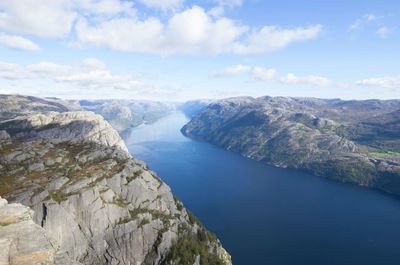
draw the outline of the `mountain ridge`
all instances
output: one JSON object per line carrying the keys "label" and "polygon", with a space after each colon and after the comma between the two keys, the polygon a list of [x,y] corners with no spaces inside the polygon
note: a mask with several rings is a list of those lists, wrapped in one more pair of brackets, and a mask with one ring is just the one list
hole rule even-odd
{"label": "mountain ridge", "polygon": [[[187,124],[181,130],[184,135],[197,139],[204,140],[241,154],[247,157],[276,166],[294,168],[304,170],[319,176],[324,176],[333,179],[381,189],[388,192],[400,194],[400,151],[397,147],[400,142],[400,131],[394,130],[393,134],[387,135],[376,133],[364,141],[357,140],[357,136],[362,136],[365,130],[354,133],[354,127],[364,124],[366,119],[372,119],[377,116],[384,115],[387,120],[394,119],[396,125],[398,121],[396,114],[400,107],[400,100],[394,100],[384,101],[380,100],[350,101],[306,98],[268,97],[253,98],[249,97],[223,99],[211,104],[197,115]],[[379,119],[378,127],[390,128]],[[387,149],[385,145],[390,145],[395,149]]]}

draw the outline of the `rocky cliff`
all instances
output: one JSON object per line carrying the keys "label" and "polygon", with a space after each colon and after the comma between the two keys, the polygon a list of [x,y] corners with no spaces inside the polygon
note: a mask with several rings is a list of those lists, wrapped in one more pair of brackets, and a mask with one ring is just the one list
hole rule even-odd
{"label": "rocky cliff", "polygon": [[0,121],[14,118],[21,115],[28,115],[36,113],[59,112],[65,112],[69,111],[80,110],[80,107],[75,104],[70,103],[66,101],[61,100],[57,100],[45,99],[29,96],[11,95],[0,95]]}
{"label": "rocky cliff", "polygon": [[30,208],[17,203],[12,204],[8,204],[8,202],[0,197],[0,265],[25,265],[40,264],[47,265],[54,264],[55,249],[50,242],[44,229],[32,221],[33,212]]}
{"label": "rocky cliff", "polygon": [[395,100],[387,101],[372,100],[366,101],[351,101],[298,98],[266,97],[258,98],[245,97],[222,100],[213,103],[197,115],[186,125],[181,129],[184,134],[191,137],[208,141],[251,158],[276,166],[302,169],[317,175],[331,178],[340,181],[378,188],[393,193],[400,194],[400,131],[398,131],[400,102]]}
{"label": "rocky cliff", "polygon": [[[40,231],[45,233],[43,241],[35,241],[26,235],[19,234],[22,240],[32,240],[41,249],[51,251],[49,244],[54,250],[53,260],[35,264],[206,264],[231,264],[230,257],[216,237],[205,229],[195,217],[183,207],[182,203],[174,197],[169,187],[142,162],[131,157],[120,137],[102,117],[89,112],[74,112],[51,113],[20,116],[0,123],[0,195],[12,202],[18,202],[33,209],[35,214],[29,213]],[[7,247],[9,241],[1,240],[0,248]],[[34,264],[14,262],[13,264]],[[13,232],[19,233],[18,227]]]}

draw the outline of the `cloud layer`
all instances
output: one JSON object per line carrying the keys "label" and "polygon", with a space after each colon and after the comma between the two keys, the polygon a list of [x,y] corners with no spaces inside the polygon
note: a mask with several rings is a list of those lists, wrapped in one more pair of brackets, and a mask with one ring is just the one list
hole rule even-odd
{"label": "cloud layer", "polygon": [[[165,18],[139,13],[132,2],[119,0],[46,0],[40,1],[21,0],[17,1],[0,1],[0,28],[9,34],[15,34],[35,36],[43,38],[61,38],[73,43],[75,47],[103,47],[127,52],[148,53],[164,55],[175,54],[217,54],[224,53],[247,54],[254,54],[270,52],[284,48],[293,43],[315,39],[321,35],[322,25],[312,25],[305,27],[284,27],[265,25],[258,27],[250,26],[223,16],[223,8],[243,5],[241,0],[214,0],[216,6],[209,11],[199,6],[183,7],[183,0],[167,0],[163,1],[147,0],[139,0],[144,5],[152,9],[171,10]],[[25,40],[20,39],[16,48],[24,47],[28,50],[37,50],[37,45],[32,42],[28,44],[29,40],[24,35]]]}
{"label": "cloud layer", "polygon": [[249,74],[250,80],[255,81],[273,81],[289,85],[308,85],[320,87],[333,86],[342,86],[344,85],[324,77],[315,75],[300,76],[290,73],[277,79],[276,76],[277,70],[273,68],[255,67],[244,65],[239,64],[239,65],[228,67],[224,69],[212,72],[210,76],[218,78],[225,77],[230,77],[237,76],[245,74]]}
{"label": "cloud layer", "polygon": [[88,58],[74,65],[58,64],[50,62],[41,62],[36,64],[32,64],[25,67],[15,64],[3,62],[0,62],[0,77],[9,80],[25,80],[40,79],[51,80],[58,83],[63,83],[74,84],[85,89],[100,89],[134,90],[142,88],[145,85],[131,76],[123,75],[117,75],[110,72],[101,61],[92,58]]}
{"label": "cloud layer", "polygon": [[400,89],[400,76],[384,76],[386,77],[370,78],[357,81],[357,84],[361,86],[369,86],[386,88],[393,89]]}
{"label": "cloud layer", "polygon": [[0,45],[3,45],[12,48],[31,51],[36,51],[40,50],[40,47],[36,44],[30,40],[22,37],[3,33],[0,33]]}

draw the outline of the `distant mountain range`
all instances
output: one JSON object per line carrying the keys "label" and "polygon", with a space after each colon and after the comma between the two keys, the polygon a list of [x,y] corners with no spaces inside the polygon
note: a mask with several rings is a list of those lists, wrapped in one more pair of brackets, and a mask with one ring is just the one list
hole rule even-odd
{"label": "distant mountain range", "polygon": [[380,189],[391,193],[400,194],[400,100],[356,100],[346,101],[338,99],[295,98],[281,97],[263,97],[257,98],[243,97],[220,100],[212,103],[195,115],[189,123],[182,128],[182,133],[193,138],[207,141],[250,158],[280,167],[294,168],[303,170],[332,179]]}

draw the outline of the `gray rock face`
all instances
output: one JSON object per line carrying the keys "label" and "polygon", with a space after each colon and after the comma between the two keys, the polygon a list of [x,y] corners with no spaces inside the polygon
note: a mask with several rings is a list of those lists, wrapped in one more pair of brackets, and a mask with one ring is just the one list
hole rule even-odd
{"label": "gray rock face", "polygon": [[[395,109],[400,109],[400,101],[351,101],[271,97],[253,98],[246,97],[222,100],[211,104],[181,129],[184,134],[191,137],[208,141],[251,158],[281,167],[297,168],[309,171],[317,175],[327,177],[341,181],[379,188],[389,192],[400,194],[400,134],[396,127],[400,120]],[[372,117],[382,117],[379,125],[372,126]],[[377,127],[381,130],[374,133]]]}
{"label": "gray rock face", "polygon": [[82,141],[91,142],[106,146],[117,147],[127,152],[128,151],[123,141],[118,134],[104,119],[104,118],[91,112],[71,112],[59,113],[51,112],[46,114],[37,114],[26,116],[21,116],[11,120],[0,122],[0,128],[13,134],[16,138],[23,139],[44,139],[54,141],[71,141],[78,142]]}
{"label": "gray rock face", "polygon": [[35,97],[28,96],[12,95],[0,95],[0,121],[14,118],[18,116],[35,114],[51,112],[64,112],[78,110],[83,110],[75,104],[65,101],[57,99],[43,99]]}
{"label": "gray rock face", "polygon": [[[100,116],[86,112],[36,114],[17,118],[1,123],[1,128],[7,132],[0,142],[0,195],[10,200],[30,207],[34,210],[33,221],[46,231],[46,236],[55,250],[54,265],[84,264],[194,264],[198,258],[201,264],[208,259],[216,262],[210,264],[231,264],[230,256],[222,247],[220,242],[195,219],[172,194],[170,188],[142,162],[134,159],[127,153],[126,148],[116,132]],[[189,247],[195,250],[193,256],[187,255],[186,248],[180,247],[180,241],[191,242]]]}
{"label": "gray rock face", "polygon": [[0,265],[30,265],[34,264],[41,265],[47,265],[54,264],[55,250],[51,244],[44,229],[32,221],[33,211],[27,207],[20,204],[8,204],[6,200],[0,197]]}

